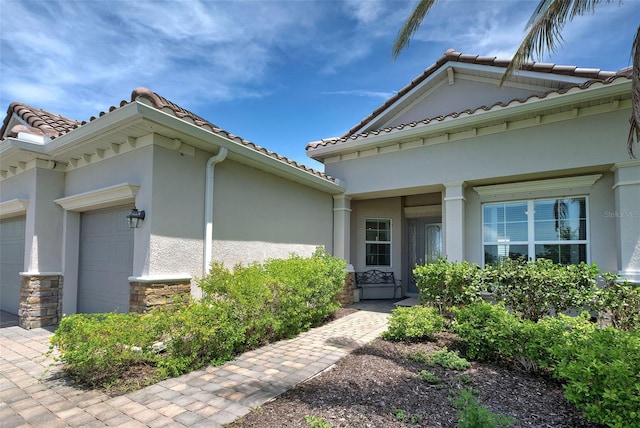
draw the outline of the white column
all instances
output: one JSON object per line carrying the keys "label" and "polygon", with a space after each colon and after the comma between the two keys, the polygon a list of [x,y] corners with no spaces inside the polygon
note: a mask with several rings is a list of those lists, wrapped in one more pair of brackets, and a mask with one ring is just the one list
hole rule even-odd
{"label": "white column", "polygon": [[351,198],[343,194],[333,196],[334,206],[333,211],[334,215],[333,228],[333,256],[342,258],[350,265],[350,220],[351,210],[350,206]]}
{"label": "white column", "polygon": [[614,176],[615,213],[617,238],[618,273],[633,282],[640,283],[640,161],[629,161],[615,164],[613,168]]}
{"label": "white column", "polygon": [[443,219],[444,227],[444,253],[447,257],[449,261],[465,261],[465,236],[464,232],[465,228],[465,201],[464,190],[467,185],[463,182],[453,182],[445,184]]}

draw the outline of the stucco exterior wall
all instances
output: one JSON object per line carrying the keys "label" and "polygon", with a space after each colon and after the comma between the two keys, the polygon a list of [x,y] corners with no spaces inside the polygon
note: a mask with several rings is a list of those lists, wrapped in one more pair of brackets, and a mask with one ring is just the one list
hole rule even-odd
{"label": "stucco exterior wall", "polygon": [[629,110],[540,125],[534,127],[475,137],[417,148],[364,157],[325,164],[326,173],[344,180],[348,183],[348,195],[355,195],[432,185],[451,182],[466,181],[487,183],[497,179],[505,181],[511,180],[536,179],[577,172],[586,167],[606,172],[613,163],[627,160],[626,146]]}
{"label": "stucco exterior wall", "polygon": [[228,267],[248,261],[261,261],[267,258],[287,257],[291,253],[309,255],[319,246],[323,246],[329,253],[333,249],[333,197],[328,194],[241,164],[232,160],[228,159],[215,166],[214,202],[213,213],[213,260],[222,262]]}
{"label": "stucco exterior wall", "polygon": [[[385,198],[366,200],[360,200],[352,201],[351,225],[352,231],[351,253],[352,255],[351,260],[356,272],[360,272],[372,269],[377,269],[394,272],[395,280],[401,280],[403,275],[402,255],[405,242],[403,231],[402,198],[398,197],[392,198]],[[367,219],[391,219],[392,232],[391,241],[391,267],[375,267],[366,265],[365,226]]]}
{"label": "stucco exterior wall", "polygon": [[466,80],[462,78],[455,78],[455,85],[449,86],[446,76],[438,87],[413,105],[406,111],[398,115],[387,123],[383,127],[409,123],[464,110],[485,105],[489,106],[499,102],[507,102],[514,99],[525,99],[533,93],[541,93],[545,90],[536,91],[506,86],[499,87],[494,83],[488,83]]}

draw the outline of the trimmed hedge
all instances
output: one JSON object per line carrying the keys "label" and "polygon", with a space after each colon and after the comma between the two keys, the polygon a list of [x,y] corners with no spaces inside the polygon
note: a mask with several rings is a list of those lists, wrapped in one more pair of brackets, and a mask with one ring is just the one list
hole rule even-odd
{"label": "trimmed hedge", "polygon": [[[245,267],[237,266],[232,273],[219,265],[213,265],[210,274],[199,283],[207,295],[202,299],[185,305],[156,309],[146,314],[77,314],[64,317],[51,339],[50,353],[57,346],[66,372],[78,381],[93,387],[128,389],[138,388],[170,376],[176,376],[209,364],[218,364],[230,359],[235,354],[267,342],[291,337],[320,323],[340,307],[335,297],[342,289],[346,275],[345,262],[319,250],[312,257],[306,258],[293,255],[287,259],[270,261]],[[127,373],[135,372],[136,368],[143,368],[147,374],[142,383],[128,386]]]}

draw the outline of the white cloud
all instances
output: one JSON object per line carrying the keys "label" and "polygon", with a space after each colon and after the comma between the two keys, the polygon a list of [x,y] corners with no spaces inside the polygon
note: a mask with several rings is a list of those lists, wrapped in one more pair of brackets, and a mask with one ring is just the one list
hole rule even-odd
{"label": "white cloud", "polygon": [[375,91],[359,90],[343,90],[341,91],[328,91],[322,93],[329,95],[339,95],[354,96],[372,98],[381,98],[385,100],[393,96],[396,92]]}

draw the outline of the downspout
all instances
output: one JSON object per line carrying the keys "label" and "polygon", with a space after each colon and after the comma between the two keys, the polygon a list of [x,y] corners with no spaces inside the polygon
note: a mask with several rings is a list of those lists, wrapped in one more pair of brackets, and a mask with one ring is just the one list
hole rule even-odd
{"label": "downspout", "polygon": [[204,251],[203,276],[206,275],[209,271],[212,259],[213,220],[213,205],[214,169],[215,165],[225,160],[228,150],[224,147],[220,147],[218,153],[207,160],[206,169],[205,198],[205,224]]}

